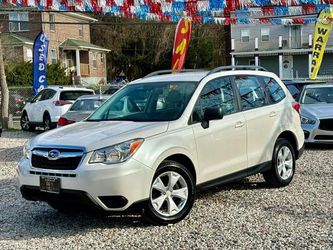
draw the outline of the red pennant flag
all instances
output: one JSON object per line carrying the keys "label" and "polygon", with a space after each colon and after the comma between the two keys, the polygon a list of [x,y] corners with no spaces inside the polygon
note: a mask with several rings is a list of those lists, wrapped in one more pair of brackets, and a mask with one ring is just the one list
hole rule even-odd
{"label": "red pennant flag", "polygon": [[177,25],[174,42],[172,58],[172,69],[180,71],[183,67],[185,62],[187,50],[189,45],[192,27],[191,20],[188,18],[184,18],[180,19]]}

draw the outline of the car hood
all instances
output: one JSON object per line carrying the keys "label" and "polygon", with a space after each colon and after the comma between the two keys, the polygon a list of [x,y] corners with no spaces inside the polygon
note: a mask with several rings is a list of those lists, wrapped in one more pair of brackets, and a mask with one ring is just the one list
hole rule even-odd
{"label": "car hood", "polygon": [[319,119],[328,118],[333,118],[333,104],[302,104],[301,107],[301,113],[304,115],[309,115],[315,117]]}
{"label": "car hood", "polygon": [[169,122],[142,122],[120,121],[110,121],[88,122],[85,121],[76,123],[56,129],[46,132],[34,138],[31,142],[31,147],[42,146],[69,146],[84,147],[86,151],[90,151],[120,143],[129,140],[137,138],[147,138],[167,131]]}

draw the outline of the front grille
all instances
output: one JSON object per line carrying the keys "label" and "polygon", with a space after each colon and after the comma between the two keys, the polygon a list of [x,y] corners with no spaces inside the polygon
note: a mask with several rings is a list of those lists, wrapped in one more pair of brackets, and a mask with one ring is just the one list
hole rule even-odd
{"label": "front grille", "polygon": [[319,129],[324,130],[333,131],[333,119],[322,119],[321,121],[320,119]]}
{"label": "front grille", "polygon": [[[36,168],[48,169],[61,170],[75,170],[79,165],[83,156],[83,150],[79,149],[65,148],[36,148],[32,151],[32,155],[31,162],[32,166]],[[57,150],[60,154],[58,159],[53,160],[48,158],[48,153],[53,150]]]}
{"label": "front grille", "polygon": [[318,135],[313,139],[320,140],[333,140],[333,135]]}

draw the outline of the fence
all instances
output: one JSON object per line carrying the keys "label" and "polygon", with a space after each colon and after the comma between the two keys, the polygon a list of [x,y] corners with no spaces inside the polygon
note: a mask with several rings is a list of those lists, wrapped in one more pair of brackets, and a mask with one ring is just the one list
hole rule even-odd
{"label": "fence", "polygon": [[[9,87],[9,104],[8,108],[9,114],[9,127],[19,129],[20,127],[20,118],[27,99],[33,97],[33,91],[32,86],[16,86],[14,87]],[[118,87],[122,85],[123,84],[113,84],[109,85],[95,86],[88,87],[94,89],[96,94],[100,92],[101,91],[102,93],[107,89],[111,87],[118,86]],[[86,87],[88,86],[75,86],[78,87]],[[1,105],[1,96],[0,98],[0,107]]]}

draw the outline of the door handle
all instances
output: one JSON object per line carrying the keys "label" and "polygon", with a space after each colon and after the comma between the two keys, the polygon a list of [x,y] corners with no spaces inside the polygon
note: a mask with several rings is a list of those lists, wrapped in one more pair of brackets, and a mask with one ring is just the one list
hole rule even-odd
{"label": "door handle", "polygon": [[243,127],[245,123],[241,121],[238,121],[237,123],[236,121],[235,128],[238,128]]}
{"label": "door handle", "polygon": [[269,116],[269,117],[273,117],[277,116],[277,113],[274,111],[272,111]]}

